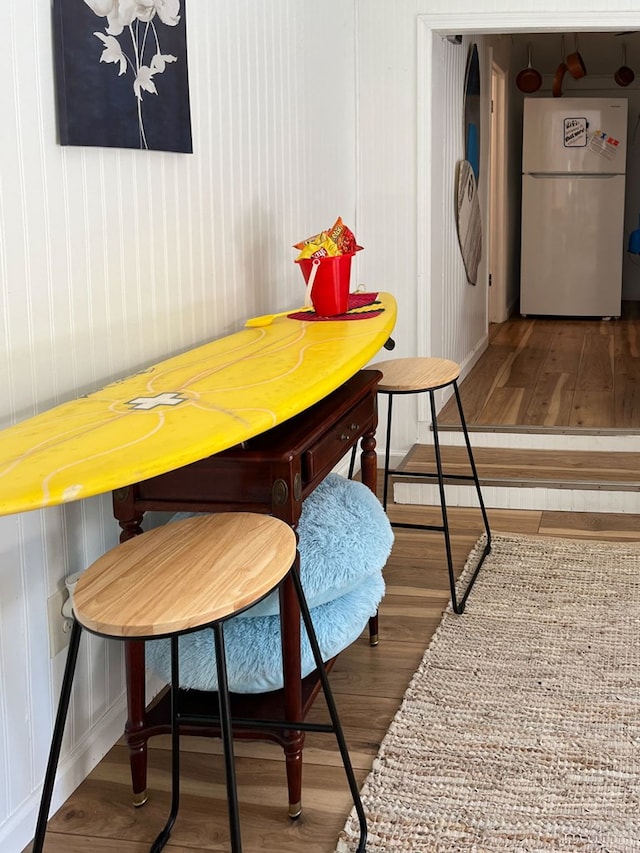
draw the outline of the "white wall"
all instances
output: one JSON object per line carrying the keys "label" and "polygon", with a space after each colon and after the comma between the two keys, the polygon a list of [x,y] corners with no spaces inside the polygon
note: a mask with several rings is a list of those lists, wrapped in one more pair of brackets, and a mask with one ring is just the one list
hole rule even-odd
{"label": "white wall", "polygon": [[[49,0],[6,0],[0,40],[3,128],[0,138],[0,425],[7,425],[183,349],[240,328],[246,316],[299,305],[305,289],[290,244],[331,224],[338,213],[358,232],[356,193],[354,3],[332,0],[320,4],[286,0],[186,0],[194,155],[57,146],[56,141]],[[49,660],[46,602],[67,574],[79,571],[118,540],[109,496],[0,520],[0,850],[16,853],[30,840],[65,655]],[[57,799],[58,804],[122,731],[123,719],[121,648],[95,639],[82,652]],[[374,248],[363,238],[364,256]]]}

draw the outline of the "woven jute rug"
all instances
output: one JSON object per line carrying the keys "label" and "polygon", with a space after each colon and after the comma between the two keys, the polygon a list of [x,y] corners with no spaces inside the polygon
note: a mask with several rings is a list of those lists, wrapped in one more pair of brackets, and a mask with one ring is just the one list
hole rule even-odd
{"label": "woven jute rug", "polygon": [[[384,739],[362,792],[369,825],[368,853],[452,851],[585,851],[601,853],[640,851],[640,546],[497,534],[462,616],[446,611]],[[354,850],[357,826],[352,813],[336,846],[339,853]],[[481,541],[467,562],[474,566]]]}

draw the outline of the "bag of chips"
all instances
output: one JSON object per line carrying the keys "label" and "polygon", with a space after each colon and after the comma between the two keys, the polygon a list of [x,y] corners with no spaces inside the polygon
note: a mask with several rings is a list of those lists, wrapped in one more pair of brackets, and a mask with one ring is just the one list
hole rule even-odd
{"label": "bag of chips", "polygon": [[299,242],[293,246],[301,252],[295,260],[334,257],[345,254],[351,254],[363,248],[357,245],[353,232],[343,223],[342,218],[338,217],[333,226],[329,229]]}

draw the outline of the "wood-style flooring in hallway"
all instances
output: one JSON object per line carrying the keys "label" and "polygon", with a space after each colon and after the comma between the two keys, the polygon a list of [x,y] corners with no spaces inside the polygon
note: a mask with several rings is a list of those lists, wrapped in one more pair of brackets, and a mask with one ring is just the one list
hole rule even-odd
{"label": "wood-style flooring in hallway", "polygon": [[[491,326],[490,344],[472,370],[459,385],[467,423],[470,427],[499,426],[633,430],[640,428],[640,302],[623,302],[622,317],[614,320],[514,317],[503,323]],[[440,414],[439,422],[442,426],[459,423],[453,401],[449,401]]]}

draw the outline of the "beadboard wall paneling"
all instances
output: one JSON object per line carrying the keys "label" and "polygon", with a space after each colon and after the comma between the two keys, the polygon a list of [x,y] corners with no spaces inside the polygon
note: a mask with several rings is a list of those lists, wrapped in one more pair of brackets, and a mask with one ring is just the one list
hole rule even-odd
{"label": "beadboard wall paneling", "polygon": [[[393,352],[383,351],[374,361],[416,354],[419,322],[415,311],[417,282],[416,239],[416,221],[418,158],[417,153],[417,82],[415,68],[417,33],[415,22],[415,2],[400,0],[394,1],[392,13],[386,0],[368,0],[358,3],[357,36],[358,117],[358,190],[357,237],[365,249],[359,255],[359,280],[372,290],[387,290],[395,295],[398,305],[398,318],[393,334],[396,347]],[[417,410],[414,397],[406,397],[394,401],[394,418],[400,426],[393,440],[400,447],[409,447],[416,439]],[[384,447],[385,400],[380,400],[378,447]]]}
{"label": "beadboard wall paneling", "polygon": [[[301,305],[305,286],[291,244],[331,224],[337,215],[356,224],[356,169],[355,4],[331,0],[318,6],[287,0],[256,4],[250,0],[186,0],[187,39],[194,154],[189,154],[57,145],[50,1],[5,0],[5,24],[0,31],[0,67],[3,83],[3,132],[0,141],[0,427],[7,426],[177,352],[240,328],[246,316]],[[46,601],[71,573],[81,570],[118,540],[109,495],[0,520],[0,849],[16,853],[31,839],[65,653],[50,660]],[[82,648],[54,805],[59,805],[120,733],[124,723],[122,645],[91,638]],[[107,23],[96,16],[96,32]],[[102,49],[96,39],[96,63]]]}
{"label": "beadboard wall paneling", "polygon": [[[465,36],[463,45],[452,45],[425,26],[417,12],[416,3],[403,0],[394,5],[394,23],[391,27],[384,0],[373,0],[358,6],[358,153],[360,160],[358,195],[359,235],[376,250],[361,260],[366,284],[393,291],[398,300],[398,322],[393,336],[397,346],[391,357],[410,355],[438,355],[462,362],[486,332],[486,286],[473,287],[467,283],[456,234],[455,191],[457,164],[464,157],[463,94],[468,47],[475,39]],[[408,397],[395,400],[393,447],[400,453],[416,441],[420,424],[428,415],[418,400]],[[418,218],[418,210],[427,207],[426,216]],[[480,44],[483,73],[486,59]],[[380,444],[384,438],[384,426],[379,431]],[[425,112],[424,122],[417,120]]]}
{"label": "beadboard wall paneling", "polygon": [[[441,265],[437,261],[435,254],[431,269],[431,281],[444,283],[431,294],[431,346],[429,354],[449,358],[460,363],[486,333],[487,277],[487,247],[485,197],[486,175],[488,166],[487,143],[488,64],[483,38],[464,37],[459,46],[437,36],[433,36],[433,94],[432,131],[437,135],[438,143],[433,146],[431,181],[435,198],[442,199],[437,215],[433,216],[433,244],[439,246]],[[466,64],[473,43],[478,45],[481,66],[482,108],[479,196],[482,222],[483,251],[476,286],[468,283],[457,237],[456,216],[457,175],[460,162],[465,159],[464,122],[464,92]]]}
{"label": "beadboard wall paneling", "polygon": [[[464,156],[463,113],[464,80],[469,44],[478,41],[482,65],[483,97],[486,109],[486,54],[480,40],[465,36],[462,45],[451,45],[422,21],[417,3],[404,0],[395,4],[392,24],[384,0],[373,0],[358,5],[358,71],[359,91],[358,152],[360,160],[358,194],[359,233],[364,244],[373,246],[375,252],[363,252],[361,261],[367,283],[393,291],[399,302],[398,322],[393,335],[397,348],[381,357],[392,358],[418,354],[443,356],[462,362],[486,334],[486,263],[480,266],[480,287],[468,285],[457,240],[455,212],[455,187],[457,164]],[[417,440],[420,422],[429,418],[425,407],[412,396],[395,400],[393,448],[400,453]],[[482,170],[486,176],[486,127],[482,128]],[[379,443],[384,440],[384,427],[379,430]],[[480,197],[483,207],[485,195],[481,182]],[[417,120],[424,110],[424,122]]]}
{"label": "beadboard wall paneling", "polygon": [[416,286],[415,208],[417,196],[417,135],[415,60],[416,46],[415,3],[399,0],[391,8],[385,0],[368,0],[358,4],[357,35],[358,118],[358,192],[357,235],[365,250],[359,255],[360,279],[368,288],[392,291],[398,300],[398,320],[394,335],[397,346],[394,356],[414,354],[416,344],[416,325],[413,304]]}

